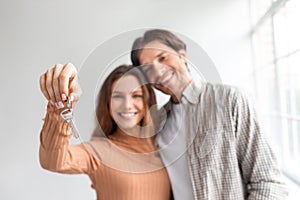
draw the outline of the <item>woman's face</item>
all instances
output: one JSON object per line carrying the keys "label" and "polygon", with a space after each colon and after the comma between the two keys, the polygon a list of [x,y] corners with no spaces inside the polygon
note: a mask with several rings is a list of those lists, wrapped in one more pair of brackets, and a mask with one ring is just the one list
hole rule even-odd
{"label": "woman's face", "polygon": [[110,112],[113,119],[121,130],[129,130],[135,127],[140,124],[141,120],[145,117],[145,110],[143,98],[143,92],[140,84],[137,78],[132,75],[126,75],[115,81],[112,85],[112,92],[110,106]]}

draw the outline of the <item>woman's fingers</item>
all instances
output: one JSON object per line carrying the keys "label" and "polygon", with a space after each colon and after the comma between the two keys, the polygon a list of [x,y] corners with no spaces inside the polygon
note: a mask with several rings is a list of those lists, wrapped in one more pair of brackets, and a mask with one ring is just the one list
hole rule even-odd
{"label": "woman's fingers", "polygon": [[82,92],[78,83],[77,76],[77,71],[74,65],[70,63],[64,65],[60,64],[57,64],[47,70],[40,78],[40,88],[43,94],[47,99],[50,103],[54,104],[55,103],[58,108],[62,107],[63,103],[62,102],[66,100],[68,96],[74,99],[74,101],[78,101],[80,96]]}
{"label": "woman's fingers", "polygon": [[60,77],[63,70],[63,67],[65,67],[61,64],[56,64],[53,68],[52,86],[54,92],[55,102],[61,102],[62,100],[60,88]]}
{"label": "woman's fingers", "polygon": [[62,100],[69,96],[69,92],[72,91],[76,91],[74,84],[70,84],[74,81],[77,81],[77,71],[74,65],[70,63],[64,65],[59,77],[59,83],[60,97]]}
{"label": "woman's fingers", "polygon": [[48,101],[50,101],[50,96],[47,91],[46,86],[46,75],[45,73],[41,75],[40,78],[40,88],[44,96],[45,96]]}
{"label": "woman's fingers", "polygon": [[45,79],[45,84],[46,90],[49,96],[49,97],[48,101],[49,100],[52,102],[56,102],[55,95],[53,87],[53,68],[49,68],[45,74],[46,78]]}
{"label": "woman's fingers", "polygon": [[74,102],[77,102],[82,94],[82,90],[79,84],[78,85],[78,81],[77,77],[70,82],[70,87],[71,89],[69,91],[69,95],[70,99]]}

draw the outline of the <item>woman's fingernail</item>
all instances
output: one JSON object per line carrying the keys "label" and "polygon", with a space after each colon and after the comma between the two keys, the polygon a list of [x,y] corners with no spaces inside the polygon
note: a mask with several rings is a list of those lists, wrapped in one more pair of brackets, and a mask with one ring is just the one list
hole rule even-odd
{"label": "woman's fingernail", "polygon": [[56,108],[59,109],[59,107],[58,103],[55,103]]}
{"label": "woman's fingernail", "polygon": [[58,109],[60,109],[64,107],[64,104],[60,101],[56,103],[57,110]]}
{"label": "woman's fingernail", "polygon": [[67,98],[65,94],[62,94],[62,100],[65,101],[67,100]]}

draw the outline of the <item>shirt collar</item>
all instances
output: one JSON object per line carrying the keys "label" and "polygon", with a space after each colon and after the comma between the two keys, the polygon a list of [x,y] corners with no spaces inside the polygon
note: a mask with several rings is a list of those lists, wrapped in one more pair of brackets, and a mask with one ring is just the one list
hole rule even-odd
{"label": "shirt collar", "polygon": [[191,83],[187,86],[183,92],[181,100],[182,100],[182,104],[183,103],[189,102],[193,104],[197,104],[199,101],[199,96],[202,90],[203,86],[203,81],[200,77],[196,77],[192,79]]}

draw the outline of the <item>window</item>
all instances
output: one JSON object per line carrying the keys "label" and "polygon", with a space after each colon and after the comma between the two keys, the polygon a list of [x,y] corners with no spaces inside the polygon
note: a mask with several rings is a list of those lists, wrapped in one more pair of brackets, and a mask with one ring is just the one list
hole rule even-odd
{"label": "window", "polygon": [[251,0],[253,28],[251,34],[255,63],[254,77],[256,88],[256,93],[259,104],[260,110],[263,114],[261,116],[263,127],[275,147],[277,153],[284,173],[289,177],[300,184],[300,88],[300,28],[299,24],[300,16],[300,0]]}

